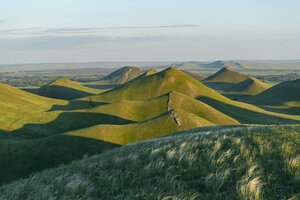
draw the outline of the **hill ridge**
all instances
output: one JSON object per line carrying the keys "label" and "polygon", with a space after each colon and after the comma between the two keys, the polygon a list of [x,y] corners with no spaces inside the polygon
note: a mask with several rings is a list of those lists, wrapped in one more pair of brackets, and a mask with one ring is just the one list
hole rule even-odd
{"label": "hill ridge", "polygon": [[111,73],[102,79],[101,80],[101,81],[110,83],[111,84],[123,84],[130,81],[135,78],[145,73],[145,70],[137,67],[129,66],[125,66]]}
{"label": "hill ridge", "polygon": [[87,87],[80,84],[74,81],[72,81],[66,78],[60,78],[37,89],[33,91],[33,93],[41,96],[58,99],[69,100],[78,98],[92,95],[101,93],[107,90],[103,90],[92,88]]}
{"label": "hill ridge", "polygon": [[237,93],[243,95],[255,95],[263,91],[268,88],[269,88],[269,85],[253,77],[234,70],[228,67],[225,67],[215,73],[202,81],[207,86],[217,90],[224,94],[226,94],[232,92],[236,94]]}
{"label": "hill ridge", "polygon": [[[211,97],[212,98],[227,98],[204,85],[198,81],[181,71],[173,67],[171,67],[152,75],[144,77],[128,84],[125,84],[111,90],[98,95],[91,96],[92,100],[96,102],[103,102],[110,103],[121,99],[134,100],[144,100],[148,99],[162,95],[171,91],[177,91],[192,97],[196,98],[202,95]],[[85,97],[79,100],[87,100]]]}
{"label": "hill ridge", "polygon": [[245,100],[247,102],[260,105],[276,106],[288,104],[288,103],[296,105],[299,104],[299,108],[300,106],[300,96],[298,91],[300,91],[300,79],[295,79],[297,80],[283,82],[276,85],[260,93]]}
{"label": "hill ridge", "polygon": [[224,67],[218,71],[214,74],[208,77],[201,82],[225,82],[234,83],[238,83],[247,79],[251,77],[249,76],[234,70],[229,67]]}

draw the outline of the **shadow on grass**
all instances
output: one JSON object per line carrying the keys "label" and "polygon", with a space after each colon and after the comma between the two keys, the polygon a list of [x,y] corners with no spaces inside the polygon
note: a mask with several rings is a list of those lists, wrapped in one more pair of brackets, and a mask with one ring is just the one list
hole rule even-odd
{"label": "shadow on grass", "polygon": [[64,135],[57,135],[49,137],[33,140],[14,141],[0,140],[0,185],[6,184],[14,180],[26,177],[31,174],[45,169],[55,167],[62,164],[67,164],[74,160],[82,159],[83,155],[91,155],[100,153],[106,150],[118,147],[119,145],[93,139]]}
{"label": "shadow on grass", "polygon": [[253,111],[235,106],[229,105],[213,99],[205,97],[201,97],[197,99],[209,105],[223,113],[237,120],[241,123],[250,124],[299,124],[300,122],[299,120],[288,119],[286,118],[271,115]]}
{"label": "shadow on grass", "polygon": [[244,99],[252,96],[253,95],[241,94],[232,94],[228,93],[230,94],[222,94],[222,95],[227,97],[228,98],[236,101],[240,101]]}
{"label": "shadow on grass", "polygon": [[85,85],[87,84],[83,85],[83,86],[92,88],[97,89],[112,89],[121,85]]}
{"label": "shadow on grass", "polygon": [[103,124],[114,124],[119,125],[133,123],[134,121],[127,120],[116,116],[105,114],[98,113],[78,112],[63,112],[54,120],[48,123],[42,124],[25,124],[22,128],[12,131],[11,133],[16,136],[22,138],[29,138],[29,139],[33,138],[46,137],[46,136],[58,134],[70,131],[84,128],[96,125]]}
{"label": "shadow on grass", "polygon": [[93,95],[95,95],[96,94],[86,92],[63,86],[53,85],[49,85],[30,91],[33,93],[42,96],[52,98],[66,100],[70,100],[85,97]]}
{"label": "shadow on grass", "polygon": [[77,100],[70,100],[67,105],[54,105],[47,111],[60,111],[58,110],[64,111],[68,111],[82,109],[87,109],[98,106],[107,104],[108,103],[96,102],[95,102],[91,100],[87,101]]}
{"label": "shadow on grass", "polygon": [[227,91],[231,91],[230,90],[234,85],[236,85],[235,83],[219,82],[204,82],[203,84],[215,90]]}
{"label": "shadow on grass", "polygon": [[3,139],[11,139],[12,138],[9,133],[9,132],[4,130],[0,130],[0,140]]}
{"label": "shadow on grass", "polygon": [[255,105],[263,109],[268,111],[280,113],[284,114],[295,115],[300,115],[300,107],[296,107],[282,108],[271,107],[265,106],[263,106]]}

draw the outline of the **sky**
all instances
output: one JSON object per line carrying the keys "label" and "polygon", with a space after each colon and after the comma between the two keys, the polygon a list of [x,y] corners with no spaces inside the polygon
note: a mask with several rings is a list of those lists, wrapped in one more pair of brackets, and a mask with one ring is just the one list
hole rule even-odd
{"label": "sky", "polygon": [[294,0],[159,0],[45,0],[0,0],[0,64],[30,63],[67,62],[125,61],[186,61],[190,60],[197,61],[220,60],[261,60],[300,59],[300,0]]}

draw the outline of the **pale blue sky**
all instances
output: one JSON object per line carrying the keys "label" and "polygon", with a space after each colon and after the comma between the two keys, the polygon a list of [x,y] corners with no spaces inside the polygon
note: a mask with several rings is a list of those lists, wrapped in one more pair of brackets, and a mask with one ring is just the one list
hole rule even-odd
{"label": "pale blue sky", "polygon": [[300,0],[169,0],[50,0],[0,0],[0,63],[63,62],[102,61],[168,61],[191,60],[242,59],[298,59],[300,50]]}

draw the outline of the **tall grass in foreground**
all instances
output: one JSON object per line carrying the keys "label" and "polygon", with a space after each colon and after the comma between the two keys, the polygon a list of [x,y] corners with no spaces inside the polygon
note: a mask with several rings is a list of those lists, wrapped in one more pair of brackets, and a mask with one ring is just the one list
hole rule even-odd
{"label": "tall grass in foreground", "polygon": [[300,147],[300,126],[267,126],[265,127],[243,127],[219,129],[210,131],[205,128],[203,133],[194,129],[194,133],[170,136],[129,145],[99,154],[68,165],[38,173],[27,179],[18,181],[0,188],[0,199],[120,199],[236,199],[299,199],[300,179],[299,173],[300,165],[299,159]]}

